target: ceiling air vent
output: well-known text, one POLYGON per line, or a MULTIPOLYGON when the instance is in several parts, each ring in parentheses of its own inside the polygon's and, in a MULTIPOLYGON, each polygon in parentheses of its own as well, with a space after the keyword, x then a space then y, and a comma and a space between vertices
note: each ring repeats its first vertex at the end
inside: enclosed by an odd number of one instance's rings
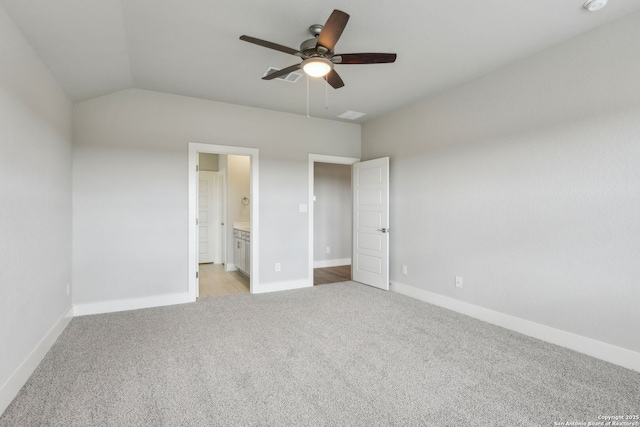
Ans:
POLYGON ((349 110, 337 116, 339 118, 351 120, 355 120, 360 118, 366 115, 366 113, 358 112, 350 110, 349 110))
MULTIPOLYGON (((302 77, 302 73, 293 72, 289 73, 289 74, 275 78, 275 80, 279 80, 284 81, 291 83, 295 83, 302 77)), ((268 76, 269 75, 275 72, 280 70, 280 69, 273 67, 268 67, 262 77, 268 76)))

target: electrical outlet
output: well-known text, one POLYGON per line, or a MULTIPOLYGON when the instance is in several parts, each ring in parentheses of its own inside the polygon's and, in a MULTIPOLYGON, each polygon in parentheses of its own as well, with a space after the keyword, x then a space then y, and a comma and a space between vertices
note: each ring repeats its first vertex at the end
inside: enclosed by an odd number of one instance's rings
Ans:
POLYGON ((326 249, 326 253, 329 254, 331 250, 329 246, 327 246, 326 249))
POLYGON ((407 265, 402 265, 402 274, 406 276, 407 274, 408 276, 408 269, 407 265))
POLYGON ((455 283, 457 288, 462 288, 463 286, 463 281, 462 277, 456 276, 456 278, 455 283))
POLYGON ((275 270, 276 272, 280 272, 281 270, 281 263, 275 263, 275 270))

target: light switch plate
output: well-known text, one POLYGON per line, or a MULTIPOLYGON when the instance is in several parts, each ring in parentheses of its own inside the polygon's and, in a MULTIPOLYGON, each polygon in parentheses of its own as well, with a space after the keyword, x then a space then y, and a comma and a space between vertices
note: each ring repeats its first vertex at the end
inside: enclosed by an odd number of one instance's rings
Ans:
POLYGON ((300 204, 299 207, 299 212, 302 213, 307 213, 308 211, 307 205, 305 204, 300 204))

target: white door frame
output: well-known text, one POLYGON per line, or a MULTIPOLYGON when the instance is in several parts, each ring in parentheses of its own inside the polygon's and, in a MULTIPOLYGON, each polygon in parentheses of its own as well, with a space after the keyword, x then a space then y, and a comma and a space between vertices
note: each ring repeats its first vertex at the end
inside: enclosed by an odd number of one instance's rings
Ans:
POLYGON ((198 271, 197 230, 196 220, 197 216, 197 177, 196 166, 198 162, 198 153, 205 153, 229 155, 241 155, 250 157, 250 198, 252 202, 250 210, 251 244, 251 269, 250 292, 254 293, 259 287, 258 249, 259 243, 259 150, 254 148, 238 147, 191 142, 188 145, 188 192, 189 196, 188 215, 189 242, 188 249, 188 291, 190 300, 195 301, 197 296, 198 282, 196 275, 198 271))
POLYGON ((309 164, 308 168, 309 174, 309 192, 308 212, 309 224, 309 246, 308 250, 309 256, 309 267, 308 278, 309 286, 313 286, 314 254, 314 187, 314 163, 317 162, 336 164, 352 165, 356 163, 360 162, 360 158, 342 157, 329 155, 309 154, 309 164))

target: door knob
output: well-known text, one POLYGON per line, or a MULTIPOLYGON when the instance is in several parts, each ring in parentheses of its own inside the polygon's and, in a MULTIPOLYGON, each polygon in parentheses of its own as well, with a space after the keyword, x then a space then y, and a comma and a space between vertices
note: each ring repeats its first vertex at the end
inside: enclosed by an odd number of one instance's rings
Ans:
POLYGON ((390 229, 389 231, 389 228, 382 228, 377 230, 380 231, 383 233, 389 233, 390 229))

